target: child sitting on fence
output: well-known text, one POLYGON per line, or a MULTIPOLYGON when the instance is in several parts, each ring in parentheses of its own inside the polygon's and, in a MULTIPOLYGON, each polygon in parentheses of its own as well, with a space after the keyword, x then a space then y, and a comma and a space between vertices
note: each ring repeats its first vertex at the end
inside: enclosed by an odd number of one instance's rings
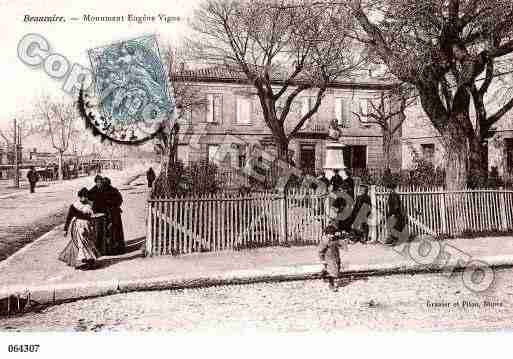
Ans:
POLYGON ((319 251, 320 260, 324 264, 323 277, 327 279, 331 290, 335 292, 338 290, 338 280, 340 276, 341 263, 340 256, 340 249, 347 250, 348 232, 338 231, 337 227, 334 223, 330 223, 323 231, 323 237, 320 244, 319 251))

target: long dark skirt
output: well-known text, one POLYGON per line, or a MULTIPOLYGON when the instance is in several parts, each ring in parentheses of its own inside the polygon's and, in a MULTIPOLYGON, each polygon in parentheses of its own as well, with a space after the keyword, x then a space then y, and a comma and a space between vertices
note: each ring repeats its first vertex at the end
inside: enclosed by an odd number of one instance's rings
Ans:
POLYGON ((387 225, 389 233, 388 237, 387 242, 392 242, 405 241, 409 240, 409 234, 407 226, 407 219, 404 215, 400 214, 394 214, 389 216, 387 220, 387 225))
POLYGON ((95 245, 95 234, 90 221, 83 219, 78 219, 74 218, 71 223, 69 231, 71 238, 70 240, 59 256, 59 260, 63 261, 70 266, 77 268, 97 259, 100 255, 95 245))
POLYGON ((121 211, 117 209, 107 212, 106 221, 106 229, 105 238, 107 245, 106 250, 108 255, 117 255, 125 253, 126 249, 124 238, 123 226, 121 216, 121 211))

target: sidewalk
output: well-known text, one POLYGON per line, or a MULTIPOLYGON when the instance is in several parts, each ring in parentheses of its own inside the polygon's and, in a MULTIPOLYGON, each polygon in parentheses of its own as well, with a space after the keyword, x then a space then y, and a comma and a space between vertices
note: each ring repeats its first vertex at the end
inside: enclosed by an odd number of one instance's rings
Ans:
MULTIPOLYGON (((14 192, 8 194, 0 195, 0 260, 4 259, 54 227, 63 221, 70 204, 77 199, 77 191, 82 187, 91 187, 94 183, 94 175, 50 184, 45 183, 37 187, 35 193, 31 193, 27 190, 14 192)), ((138 165, 123 171, 104 171, 110 177, 114 185, 122 190, 127 177, 131 177, 136 173, 144 173, 144 169, 138 165)))
MULTIPOLYGON (((174 256, 161 256, 144 258, 139 247, 145 236, 146 199, 148 192, 144 176, 120 187, 124 198, 122 215, 126 240, 132 251, 121 256, 99 258, 100 268, 88 271, 76 270, 59 261, 57 257, 68 241, 62 234, 63 226, 59 226, 0 263, 0 316, 6 308, 7 298, 27 298, 40 304, 55 304, 65 301, 129 291, 156 289, 169 289, 226 284, 313 278, 318 278, 321 270, 316 246, 294 247, 273 247, 240 251, 231 251, 174 256)), ((422 266, 408 256, 403 256, 394 248, 377 244, 356 244, 348 246, 348 251, 342 252, 343 275, 369 275, 432 271, 440 268, 422 266)), ((469 256, 467 260, 481 260, 493 266, 513 266, 513 237, 488 237, 484 238, 461 239, 438 242, 444 245, 449 245, 469 256)))
MULTIPOLYGON (((0 264, 0 299, 13 295, 21 295, 41 304, 54 304, 70 300, 138 290, 168 289, 275 280, 318 278, 321 270, 316 246, 266 248, 249 250, 194 254, 179 256, 163 256, 144 258, 140 249, 118 257, 101 257, 101 268, 88 271, 74 270, 56 259, 68 240, 62 237, 62 225, 0 264)), ((434 270, 418 264, 409 257, 397 253, 393 248, 379 244, 355 244, 349 246, 348 251, 342 253, 343 270, 346 275, 363 275, 388 274, 434 270)), ((472 260, 482 260, 493 266, 513 266, 513 237, 490 237, 480 238, 449 240, 444 242, 469 255, 472 260)), ((142 241, 144 234, 144 209, 141 203, 145 198, 147 190, 144 186, 136 186, 125 195, 124 223, 128 242, 142 241)))

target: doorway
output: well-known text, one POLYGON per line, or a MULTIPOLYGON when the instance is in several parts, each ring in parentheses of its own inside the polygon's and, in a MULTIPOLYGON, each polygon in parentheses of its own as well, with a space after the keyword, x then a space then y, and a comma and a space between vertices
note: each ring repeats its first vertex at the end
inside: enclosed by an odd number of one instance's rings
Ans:
POLYGON ((367 146, 361 145, 356 145, 352 146, 345 146, 343 149, 344 165, 354 171, 359 171, 364 170, 367 166, 367 146))
POLYGON ((315 144, 300 144, 300 168, 303 170, 304 174, 315 175, 315 144))

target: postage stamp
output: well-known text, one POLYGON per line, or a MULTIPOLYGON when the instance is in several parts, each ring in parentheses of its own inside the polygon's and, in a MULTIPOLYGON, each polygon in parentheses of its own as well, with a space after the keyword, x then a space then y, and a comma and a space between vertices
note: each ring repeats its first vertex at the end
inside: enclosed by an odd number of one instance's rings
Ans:
POLYGON ((156 36, 150 35, 143 37, 122 41, 105 46, 92 49, 88 51, 95 81, 95 94, 99 115, 94 124, 100 132, 112 139, 124 141, 130 140, 139 141, 154 134, 160 127, 161 123, 170 117, 174 109, 174 102, 169 93, 166 75, 159 53, 156 36))

